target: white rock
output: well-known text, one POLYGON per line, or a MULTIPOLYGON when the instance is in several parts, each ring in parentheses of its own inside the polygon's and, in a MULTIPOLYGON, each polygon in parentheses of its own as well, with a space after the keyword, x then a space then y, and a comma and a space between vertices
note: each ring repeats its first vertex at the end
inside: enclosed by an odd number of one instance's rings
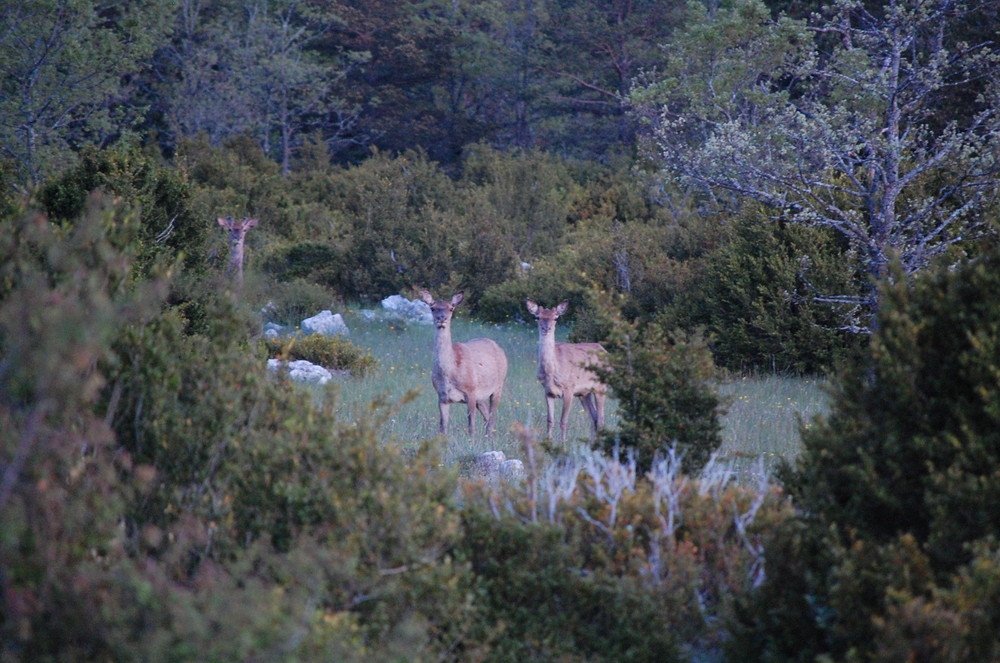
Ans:
POLYGON ((478 475, 490 478, 495 477, 498 473, 502 464, 505 460, 505 454, 501 451, 488 451, 476 456, 473 463, 475 470, 478 475))
POLYGON ((409 300, 399 295, 393 295, 386 298, 381 301, 381 306, 388 316, 396 317, 412 323, 423 324, 433 324, 433 318, 430 308, 426 303, 420 300, 409 300))
POLYGON ((277 338, 285 331, 284 327, 275 323, 269 322, 263 325, 265 337, 270 339, 277 338))
POLYGON ((329 381, 333 377, 331 372, 321 366, 312 363, 305 360, 296 360, 287 363, 279 359, 269 359, 267 363, 268 369, 276 372, 283 371, 287 371, 289 378, 295 381, 322 385, 329 381))
POLYGON ((499 467, 499 474, 502 479, 507 482, 518 481, 524 478, 525 474, 524 466, 522 461, 517 459, 507 459, 502 462, 499 467))
POLYGON ((315 316, 302 320, 300 327, 304 334, 322 334, 330 336, 337 335, 349 336, 349 330, 340 313, 334 314, 328 310, 324 310, 315 316))

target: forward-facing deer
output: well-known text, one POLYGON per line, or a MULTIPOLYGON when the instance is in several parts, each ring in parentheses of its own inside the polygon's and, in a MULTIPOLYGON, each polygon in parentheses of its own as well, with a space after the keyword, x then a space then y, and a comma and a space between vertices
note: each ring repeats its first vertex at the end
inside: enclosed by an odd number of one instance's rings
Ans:
POLYGON ((235 275, 237 286, 241 288, 243 283, 244 242, 247 231, 257 225, 258 220, 245 217, 240 221, 236 221, 230 216, 223 218, 218 218, 218 223, 228 231, 230 255, 226 273, 231 276, 235 275))
POLYGON ((554 425, 554 410, 557 399, 562 399, 560 426, 562 440, 566 441, 568 417, 574 397, 579 397, 592 420, 594 435, 604 426, 604 409, 607 387, 589 367, 605 365, 606 350, 598 343, 555 343, 556 320, 568 309, 568 302, 564 301, 553 308, 544 308, 528 298, 526 302, 528 311, 538 319, 539 337, 538 356, 539 360, 537 377, 542 384, 545 393, 547 410, 547 435, 551 438, 554 425))
POLYGON ((478 338, 461 343, 453 343, 450 326, 454 309, 464 300, 464 292, 458 292, 448 301, 435 301, 428 291, 421 291, 420 298, 431 307, 435 329, 435 352, 432 373, 432 382, 437 393, 440 413, 440 434, 446 434, 449 421, 449 404, 467 402, 469 435, 475 435, 475 413, 477 408, 486 420, 486 437, 491 436, 494 418, 506 377, 508 366, 506 355, 499 345, 490 339, 478 338))

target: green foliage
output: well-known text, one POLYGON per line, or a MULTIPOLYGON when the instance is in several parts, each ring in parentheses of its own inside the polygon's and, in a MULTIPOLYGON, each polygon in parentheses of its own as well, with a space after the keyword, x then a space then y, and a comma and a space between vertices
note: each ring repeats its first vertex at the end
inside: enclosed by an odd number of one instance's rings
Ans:
POLYGON ((279 236, 288 230, 282 211, 283 205, 282 193, 284 188, 277 165, 269 159, 250 137, 239 135, 230 138, 218 146, 210 145, 203 136, 183 141, 177 148, 177 161, 180 168, 189 178, 196 191, 196 200, 200 207, 212 211, 212 217, 227 216, 260 218, 261 228, 279 236))
POLYGON ((529 298, 552 305, 567 299, 570 304, 565 320, 579 319, 589 302, 589 290, 591 286, 580 278, 561 266, 558 261, 539 261, 518 277, 489 287, 479 301, 478 314, 486 320, 499 323, 525 319, 524 301, 529 298))
POLYGON ((186 270, 198 273, 204 271, 206 250, 211 225, 201 217, 192 200, 192 190, 177 171, 158 164, 150 157, 128 147, 107 150, 87 149, 79 155, 80 163, 44 185, 39 192, 38 198, 47 214, 55 221, 69 223, 83 212, 89 194, 96 190, 104 191, 137 210, 138 226, 136 233, 119 234, 113 229, 108 230, 118 249, 134 252, 135 279, 149 275, 155 263, 161 259, 171 263, 181 259, 186 270))
POLYGON ((467 539, 465 543, 472 552, 473 569, 485 582, 486 616, 503 627, 504 635, 486 660, 500 662, 564 660, 569 661, 681 661, 677 640, 672 634, 662 598, 642 588, 637 578, 617 575, 611 570, 587 567, 595 565, 589 559, 592 542, 578 540, 568 527, 544 523, 524 523, 511 518, 497 519, 485 510, 468 509, 464 523, 467 539))
POLYGON ((454 183, 421 153, 410 152, 395 158, 377 152, 359 166, 344 170, 334 179, 333 206, 340 210, 346 229, 345 244, 342 248, 339 267, 346 294, 367 301, 376 301, 420 283, 432 289, 448 283, 459 242, 463 232, 455 217, 454 206, 456 194, 454 183))
MULTIPOLYGON (((283 299, 300 300, 307 290, 307 283, 315 285, 317 291, 329 292, 330 287, 350 295, 342 282, 341 257, 337 247, 328 242, 305 240, 291 243, 283 242, 272 242, 262 260, 262 270, 277 279, 276 292, 273 299, 283 299)), ((307 300, 313 298, 306 296, 307 300)))
POLYGON ((722 443, 720 418, 721 400, 710 384, 716 372, 707 346, 700 336, 679 332, 668 333, 654 323, 640 330, 638 324, 625 322, 606 300, 603 304, 603 316, 607 319, 610 333, 604 343, 608 353, 608 369, 598 372, 619 401, 619 430, 605 432, 597 443, 606 453, 617 449, 634 449, 639 470, 643 472, 650 468, 655 458, 675 446, 683 455, 684 468, 691 473, 702 468, 722 443))
POLYGON ((4 88, 0 100, 0 153, 15 160, 19 182, 35 185, 72 163, 79 145, 106 142, 133 128, 143 117, 135 110, 142 105, 120 102, 131 91, 127 81, 142 67, 141 63, 160 46, 170 29, 174 2, 144 0, 108 8, 105 3, 92 0, 40 0, 30 3, 5 3, 0 9, 0 18, 5 27, 5 37, 0 43, 0 79, 4 88))
POLYGON ((799 373, 816 373, 831 369, 838 361, 858 349, 858 336, 841 329, 843 314, 830 305, 815 300, 831 293, 860 292, 849 259, 829 230, 769 221, 760 209, 760 216, 744 212, 732 224, 728 240, 708 256, 699 279, 680 292, 670 306, 658 316, 662 324, 687 328, 703 327, 712 340, 711 345, 716 364, 732 370, 769 369, 789 370, 799 373))
POLYGON ((248 290, 247 295, 257 301, 264 302, 263 313, 266 320, 285 326, 298 326, 303 319, 316 315, 319 311, 331 309, 338 299, 329 288, 304 278, 295 278, 287 281, 264 282, 248 290))
POLYGON ((574 198, 580 195, 567 167, 557 159, 538 150, 506 153, 479 144, 468 148, 463 164, 463 182, 481 189, 485 203, 495 214, 496 234, 511 245, 516 255, 522 260, 531 261, 537 258, 551 256, 560 244, 574 198))
POLYGON ((267 355, 287 360, 305 360, 332 370, 345 370, 356 376, 363 376, 374 368, 377 363, 375 359, 370 353, 363 350, 343 336, 329 336, 322 334, 312 334, 277 338, 265 338, 263 342, 267 355))
MULTIPOLYGON (((557 253, 534 260, 511 280, 493 283, 485 292, 479 313, 489 320, 498 322, 519 316, 525 296, 553 303, 566 299, 571 302, 570 313, 581 323, 589 320, 587 291, 594 287, 624 296, 622 307, 632 317, 651 317, 700 281, 703 260, 719 243, 725 229, 720 218, 702 218, 693 211, 674 207, 670 212, 653 201, 650 194, 632 172, 622 167, 614 168, 592 166, 575 168, 574 175, 578 192, 569 211, 569 225, 557 253)), ((597 336, 589 335, 581 338, 592 340, 597 336)))
MULTIPOLYGON (((934 656, 943 656, 949 641, 920 643, 903 637, 918 621, 888 636, 879 629, 913 620, 934 620, 920 608, 935 595, 951 595, 957 590, 955 574, 968 573, 977 546, 1000 538, 1000 521, 993 506, 1000 497, 1000 407, 996 388, 1000 350, 1000 305, 992 295, 1000 285, 1000 253, 994 246, 972 261, 919 278, 913 285, 884 286, 879 332, 873 337, 868 361, 846 371, 839 381, 830 418, 803 433, 804 451, 797 464, 786 472, 783 480, 805 516, 804 545, 798 583, 809 587, 813 614, 827 615, 819 630, 805 631, 790 648, 840 656, 851 648, 860 656, 871 656, 883 646, 929 647, 934 656), (815 549, 825 547, 831 550, 818 556, 815 549)), ((748 616, 748 637, 776 642, 774 619, 748 616)), ((774 601, 768 602, 782 612, 797 599, 774 601)), ((997 620, 993 605, 978 619, 997 620)), ((995 640, 975 645, 981 652, 995 646, 995 640)))
POLYGON ((460 533, 450 474, 431 470, 439 464, 429 448, 403 456, 376 438, 377 421, 387 413, 378 404, 347 423, 336 420, 331 402, 317 404, 310 393, 270 377, 247 340, 244 317, 226 296, 207 300, 211 306, 203 332, 193 332, 177 309, 163 306, 165 286, 132 277, 129 256, 118 251, 107 230, 137 227, 123 211, 95 203, 66 230, 35 214, 3 219, 0 303, 0 423, 0 452, 5 470, 0 484, 1 656, 10 661, 80 660, 235 660, 253 658, 292 660, 446 660, 455 645, 479 646, 466 629, 472 613, 468 569, 449 555, 460 533))
POLYGON ((654 157, 668 180, 689 182, 711 195, 711 203, 755 202, 770 207, 773 214, 805 226, 831 228, 851 249, 850 264, 871 280, 862 294, 856 288, 828 294, 855 305, 843 324, 871 332, 879 304, 876 282, 886 276, 889 256, 896 252, 906 275, 914 275, 956 243, 978 239, 988 228, 986 211, 996 189, 996 145, 1000 131, 996 97, 1000 90, 1000 61, 991 43, 967 49, 957 28, 966 22, 995 20, 995 8, 961 4, 946 12, 905 0, 883 3, 839 2, 826 5, 806 22, 772 14, 761 0, 742 0, 710 12, 698 2, 689 3, 692 21, 670 41, 666 63, 635 86, 631 99, 650 126, 654 157), (968 115, 954 106, 975 107, 968 115), (966 101, 956 105, 956 94, 966 101))
POLYGON ((163 297, 163 289, 152 283, 142 288, 127 288, 129 261, 106 237, 106 227, 134 227, 135 219, 95 198, 70 230, 59 229, 38 213, 22 213, 0 218, 0 465, 3 469, 0 496, 0 657, 11 661, 94 660, 112 655, 92 619, 122 599, 116 576, 126 570, 121 563, 118 519, 130 481, 127 471, 120 478, 121 458, 115 454, 114 438, 105 421, 93 411, 105 382, 96 365, 111 358, 109 344, 120 319, 145 320, 163 297))

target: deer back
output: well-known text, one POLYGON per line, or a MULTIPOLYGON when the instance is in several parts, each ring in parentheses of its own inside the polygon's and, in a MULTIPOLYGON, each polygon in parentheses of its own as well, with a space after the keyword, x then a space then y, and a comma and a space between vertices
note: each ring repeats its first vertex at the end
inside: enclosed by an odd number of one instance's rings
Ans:
POLYGON ((459 388, 467 395, 475 395, 477 400, 499 391, 504 383, 508 367, 506 355, 497 343, 490 339, 479 338, 460 343, 452 343, 455 356, 455 370, 453 378, 459 388))
POLYGON ((604 366, 605 349, 599 343, 555 343, 555 361, 549 366, 544 360, 540 361, 539 378, 550 393, 557 391, 553 387, 558 387, 559 395, 568 390, 574 397, 592 392, 604 392, 607 388, 590 366, 604 366))

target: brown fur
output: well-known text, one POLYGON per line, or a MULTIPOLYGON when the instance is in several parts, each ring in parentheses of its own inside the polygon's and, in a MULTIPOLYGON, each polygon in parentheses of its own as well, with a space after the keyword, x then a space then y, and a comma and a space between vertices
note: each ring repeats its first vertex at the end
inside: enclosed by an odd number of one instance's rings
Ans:
POLYGON ((438 397, 440 420, 439 433, 446 434, 449 421, 449 407, 451 403, 466 403, 468 410, 468 425, 470 436, 475 434, 475 413, 477 408, 486 421, 486 437, 490 436, 494 428, 494 418, 506 377, 508 364, 504 351, 491 339, 479 338, 460 343, 452 343, 450 326, 454 308, 464 300, 463 292, 456 293, 449 301, 435 301, 427 291, 421 291, 421 299, 431 307, 435 326, 435 355, 432 373, 432 382, 438 397))
POLYGON ((555 343, 556 320, 568 309, 568 302, 562 302, 554 308, 547 309, 528 299, 526 303, 528 311, 538 319, 539 329, 539 355, 538 378, 545 392, 547 415, 547 435, 551 437, 554 426, 554 412, 556 400, 562 400, 563 405, 560 420, 561 439, 566 440, 568 418, 574 396, 580 398, 592 421, 594 436, 604 425, 604 409, 607 387, 589 367, 593 365, 604 366, 606 350, 599 343, 555 343))

